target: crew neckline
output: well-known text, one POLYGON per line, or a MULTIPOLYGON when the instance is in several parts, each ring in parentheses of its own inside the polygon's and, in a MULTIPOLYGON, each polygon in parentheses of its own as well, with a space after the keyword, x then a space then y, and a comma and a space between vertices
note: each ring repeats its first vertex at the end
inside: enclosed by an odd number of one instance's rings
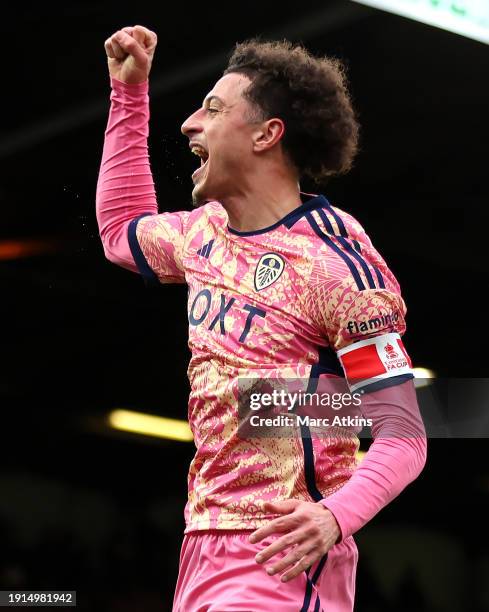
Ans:
POLYGON ((248 236, 257 235, 269 232, 284 224, 286 224, 289 228, 301 217, 308 211, 326 206, 328 203, 326 199, 323 195, 309 194, 302 192, 300 192, 302 203, 297 207, 288 213, 281 219, 269 226, 261 229, 248 231, 241 231, 231 228, 228 224, 227 228, 230 233, 239 236, 248 236))

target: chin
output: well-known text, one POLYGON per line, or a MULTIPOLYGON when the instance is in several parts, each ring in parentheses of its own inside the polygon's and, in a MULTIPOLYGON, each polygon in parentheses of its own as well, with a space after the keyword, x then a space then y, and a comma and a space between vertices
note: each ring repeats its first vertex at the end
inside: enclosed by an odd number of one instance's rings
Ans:
POLYGON ((202 206, 208 202, 215 199, 210 196, 205 192, 204 185, 198 183, 194 187, 192 194, 192 202, 194 207, 198 207, 202 206))
POLYGON ((201 197, 197 190, 195 188, 192 192, 192 203, 195 208, 199 207, 205 204, 206 200, 201 198, 201 197))

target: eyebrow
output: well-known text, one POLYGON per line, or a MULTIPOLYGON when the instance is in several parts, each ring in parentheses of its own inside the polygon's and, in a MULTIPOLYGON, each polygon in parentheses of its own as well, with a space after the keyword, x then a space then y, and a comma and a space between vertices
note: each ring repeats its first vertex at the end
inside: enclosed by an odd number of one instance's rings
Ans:
POLYGON ((203 102, 203 104, 204 106, 206 102, 209 103, 215 100, 222 104, 224 107, 225 105, 225 104, 223 100, 217 96, 215 95, 211 95, 207 97, 206 97, 203 102))

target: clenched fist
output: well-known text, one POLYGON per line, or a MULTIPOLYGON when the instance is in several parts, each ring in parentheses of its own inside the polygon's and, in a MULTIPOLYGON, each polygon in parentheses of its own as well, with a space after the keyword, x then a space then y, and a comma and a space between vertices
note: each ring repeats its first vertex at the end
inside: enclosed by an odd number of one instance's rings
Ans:
POLYGON ((140 83, 148 79, 149 74, 157 42, 157 37, 155 33, 142 26, 137 25, 133 27, 126 27, 116 32, 105 41, 105 49, 107 56, 110 76, 115 78, 123 82, 133 84, 140 83))

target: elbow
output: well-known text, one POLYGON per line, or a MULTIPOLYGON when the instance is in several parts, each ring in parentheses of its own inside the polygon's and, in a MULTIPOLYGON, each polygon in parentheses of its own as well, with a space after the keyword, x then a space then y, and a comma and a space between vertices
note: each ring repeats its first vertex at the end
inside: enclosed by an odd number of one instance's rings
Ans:
POLYGON ((101 235, 101 240, 105 257, 110 262, 118 266, 133 272, 139 272, 129 247, 128 240, 121 237, 117 240, 109 240, 108 238, 101 235))
POLYGON ((102 243, 105 258, 110 262, 114 264, 119 264, 119 260, 116 254, 103 242, 102 243))
POLYGON ((99 235, 106 259, 112 263, 120 265, 121 261, 127 259, 127 255, 129 254, 129 247, 127 235, 127 224, 106 225, 102 227, 99 223, 99 235))
MULTIPOLYGON (((111 245, 110 235, 106 228, 102 229, 99 226, 99 236, 102 246, 105 258, 112 263, 117 263, 116 258, 116 249, 112 248, 116 245, 113 244, 111 245)), ((111 242, 114 243, 114 241, 111 242)))
POLYGON ((117 253, 117 244, 114 244, 114 241, 111 242, 106 234, 101 233, 100 236, 105 258, 112 263, 118 264, 117 253))

